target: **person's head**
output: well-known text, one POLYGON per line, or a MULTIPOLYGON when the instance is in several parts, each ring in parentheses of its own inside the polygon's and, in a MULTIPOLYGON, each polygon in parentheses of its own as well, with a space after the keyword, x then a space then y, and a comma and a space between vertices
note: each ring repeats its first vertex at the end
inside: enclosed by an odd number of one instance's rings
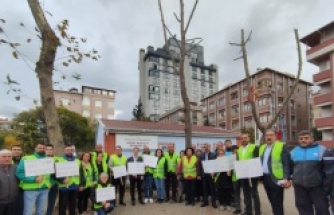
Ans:
POLYGON ((192 148, 195 152, 197 147, 196 145, 197 144, 192 144, 192 148))
POLYGON ((223 148, 219 148, 217 151, 217 156, 224 156, 225 154, 225 152, 223 148))
POLYGON ((238 150, 238 146, 236 145, 235 145, 231 147, 232 151, 233 154, 237 154, 238 150))
POLYGON ((228 139, 229 140, 225 140, 224 143, 225 149, 226 149, 230 150, 232 147, 232 141, 228 139))
POLYGON ((64 148, 64 152, 66 156, 71 157, 73 156, 74 150, 73 146, 71 145, 66 145, 64 148))
POLYGON ((207 143, 205 143, 203 147, 204 148, 204 152, 207 153, 211 152, 210 151, 209 144, 207 143))
POLYGON ((97 162, 101 163, 103 160, 103 153, 102 152, 98 152, 96 158, 97 162))
POLYGON ((95 147, 95 151, 98 152, 102 152, 102 148, 103 148, 101 144, 97 144, 95 147))
POLYGON ((217 151, 221 148, 223 148, 223 143, 222 142, 218 142, 216 145, 216 149, 217 151))
POLYGON ((133 150, 133 156, 138 156, 139 152, 139 148, 138 147, 134 147, 133 150))
POLYGON ((194 149, 190 147, 187 147, 185 151, 186 156, 190 157, 191 156, 194 154, 194 149))
POLYGON ((313 140, 313 136, 311 132, 307 130, 304 130, 298 133, 298 141, 301 147, 306 147, 310 145, 312 144, 310 143, 312 143, 314 139, 313 140))
POLYGON ((100 180, 102 184, 106 184, 108 180, 108 174, 104 172, 102 172, 99 177, 100 180))
POLYGON ((13 157, 21 157, 22 153, 22 147, 19 145, 13 145, 11 148, 11 152, 13 157))
POLYGON ((163 151, 161 149, 157 149, 155 152, 155 156, 158 157, 162 157, 163 151))
POLYGON ((267 129, 265 132, 265 143, 270 145, 274 143, 276 140, 276 135, 275 131, 271 129, 267 129))
POLYGON ((35 146, 35 151, 38 155, 43 156, 45 155, 45 144, 43 143, 36 143, 35 146))
POLYGON ((150 152, 150 150, 148 146, 146 145, 144 145, 143 148, 143 153, 145 154, 149 154, 150 152))
POLYGON ((46 156, 51 157, 54 155, 54 151, 53 153, 54 149, 54 146, 51 144, 47 144, 45 148, 45 150, 46 156))
POLYGON ((85 162, 90 162, 90 160, 91 156, 89 152, 83 152, 80 159, 85 162))
POLYGON ((118 156, 122 155, 122 147, 118 145, 117 145, 115 149, 115 151, 118 156))
POLYGON ((12 160, 12 152, 10 150, 4 149, 2 150, 0 150, 0 165, 5 166, 9 166, 11 164, 12 160))
POLYGON ((244 131, 241 135, 241 144, 245 146, 249 143, 250 140, 249 133, 245 132, 244 131))
POLYGON ((174 153, 174 144, 168 144, 168 152, 170 153, 174 153))
POLYGON ((196 152, 196 156, 200 157, 202 154, 202 150, 201 149, 197 149, 196 152))
POLYGON ((180 153, 180 157, 182 158, 185 154, 185 150, 181 150, 180 153))

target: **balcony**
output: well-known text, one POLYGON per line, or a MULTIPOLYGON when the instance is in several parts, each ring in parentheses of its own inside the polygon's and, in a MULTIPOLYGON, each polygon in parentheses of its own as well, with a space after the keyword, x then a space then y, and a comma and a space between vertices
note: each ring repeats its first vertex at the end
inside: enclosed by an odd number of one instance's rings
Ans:
POLYGON ((334 50, 334 38, 331 38, 311 48, 306 51, 307 57, 307 61, 315 61, 325 55, 334 50))
POLYGON ((325 117, 321 118, 315 119, 315 126, 318 128, 330 127, 333 128, 334 126, 334 117, 325 117))
POLYGON ((334 102, 333 101, 333 96, 334 96, 332 92, 328 93, 315 96, 314 99, 314 105, 319 106, 330 103, 334 102))
POLYGON ((330 80, 332 78, 332 74, 331 70, 325 70, 313 75, 313 79, 314 83, 318 85, 318 84, 326 82, 326 80, 330 80))
POLYGON ((270 112, 270 106, 268 105, 264 105, 266 106, 262 106, 258 107, 258 111, 259 113, 270 112))

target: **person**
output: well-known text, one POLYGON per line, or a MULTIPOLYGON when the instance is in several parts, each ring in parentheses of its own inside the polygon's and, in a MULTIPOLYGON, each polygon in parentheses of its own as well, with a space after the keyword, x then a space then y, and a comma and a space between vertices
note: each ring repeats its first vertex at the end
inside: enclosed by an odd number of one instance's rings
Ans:
MULTIPOLYGON (((242 188, 244 197, 245 215, 252 215, 253 213, 253 204, 254 206, 254 214, 256 215, 260 215, 261 213, 260 200, 258 190, 258 178, 251 178, 249 179, 240 179, 240 183, 242 188)), ((241 135, 241 145, 238 150, 237 160, 241 161, 246 160, 252 159, 258 157, 259 152, 259 148, 254 144, 250 142, 250 138, 248 133, 244 131, 241 135)))
POLYGON ((202 163, 204 161, 208 160, 212 160, 216 159, 216 157, 215 153, 211 152, 208 143, 205 143, 204 146, 204 152, 202 153, 199 165, 200 165, 200 170, 202 183, 203 195, 203 202, 200 207, 204 207, 208 206, 208 197, 210 193, 211 195, 211 204, 213 208, 217 208, 216 199, 216 194, 215 187, 212 175, 210 174, 205 173, 204 170, 202 163))
POLYGON ((233 142, 229 139, 228 139, 224 141, 224 144, 225 156, 229 156, 233 154, 233 148, 234 150, 232 143, 233 142))
POLYGON ((157 149, 155 153, 155 156, 158 157, 157 165, 156 168, 153 169, 153 176, 155 184, 157 191, 157 203, 161 203, 164 201, 165 193, 165 173, 167 172, 168 166, 168 165, 164 156, 163 158, 163 152, 161 149, 157 149))
MULTIPOLYGON (((144 195, 144 203, 153 203, 153 170, 151 167, 145 166, 145 171, 143 187, 144 195)), ((151 153, 149 148, 146 144, 143 148, 143 155, 151 155, 151 153)))
POLYGON ((218 155, 218 152, 220 148, 221 148, 225 149, 223 148, 223 144, 220 140, 218 143, 217 141, 215 152, 216 155, 218 155))
MULTIPOLYGON (((58 187, 59 191, 59 201, 58 214, 66 214, 67 208, 69 212, 69 215, 73 215, 77 214, 75 213, 77 206, 77 199, 78 191, 80 183, 80 177, 81 176, 77 175, 76 176, 72 176, 61 178, 57 178, 58 187)), ((60 157, 58 157, 56 162, 76 162, 78 170, 80 169, 81 165, 81 163, 79 159, 74 156, 74 149, 72 145, 65 145, 64 150, 64 154, 60 157)))
POLYGON ((315 214, 328 215, 330 214, 328 208, 328 203, 323 187, 324 176, 325 174, 323 167, 323 156, 326 148, 313 141, 313 137, 311 131, 304 130, 298 133, 298 141, 299 145, 297 146, 290 152, 293 165, 293 172, 292 177, 294 186, 295 200, 295 205, 299 213, 303 215, 311 215, 315 214))
POLYGON ((166 152, 165 151, 164 156, 167 162, 168 169, 166 173, 166 181, 165 179, 166 184, 165 188, 166 196, 166 202, 168 202, 170 198, 170 187, 172 187, 172 200, 175 202, 177 202, 177 196, 176 198, 177 192, 177 179, 176 170, 178 157, 179 157, 174 148, 174 144, 169 144, 168 147, 168 152, 166 152))
POLYGON ((261 145, 259 150, 259 154, 261 158, 263 169, 263 183, 267 196, 272 208, 273 215, 284 215, 283 201, 284 197, 284 188, 288 188, 291 186, 290 179, 290 156, 286 146, 283 142, 277 141, 275 131, 271 129, 267 129, 265 132, 265 144, 261 145))
MULTIPOLYGON (((46 215, 52 215, 54 211, 55 205, 56 200, 58 195, 58 185, 56 182, 55 174, 51 174, 50 180, 51 184, 51 187, 49 191, 48 198, 48 202, 46 215)), ((46 148, 45 153, 46 151, 46 157, 51 158, 52 158, 54 162, 58 161, 58 159, 55 155, 54 157, 54 146, 51 144, 46 144, 46 148)))
MULTIPOLYGON (((217 195, 219 202, 220 206, 220 210, 226 211, 224 210, 230 211, 232 210, 231 206, 232 198, 233 187, 232 182, 231 171, 227 171, 229 172, 219 172, 214 174, 214 181, 217 191, 217 195)), ((217 159, 225 156, 225 152, 223 148, 221 147, 217 149, 217 159)))
POLYGON ((195 186, 196 178, 199 177, 199 163, 197 158, 194 154, 194 152, 193 148, 189 147, 185 149, 185 156, 183 157, 179 167, 178 174, 178 175, 182 174, 184 179, 184 187, 186 196, 185 198, 186 202, 185 205, 195 205, 194 195, 195 193, 195 186))
POLYGON ((330 214, 333 215, 334 213, 334 150, 333 148, 329 148, 324 152, 323 159, 324 176, 324 180, 323 181, 325 194, 329 197, 330 209, 330 214))
POLYGON ((93 204, 93 208, 97 215, 106 215, 110 214, 113 210, 115 206, 115 201, 113 200, 102 201, 102 202, 97 201, 96 194, 96 190, 100 188, 105 188, 113 186, 111 185, 113 184, 109 183, 109 176, 107 173, 103 172, 102 172, 99 177, 98 183, 95 185, 94 186, 91 193, 91 197, 93 204))
MULTIPOLYGON (((135 187, 137 187, 138 199, 140 204, 145 204, 142 197, 142 193, 143 175, 129 175, 130 187, 131 204, 134 206, 136 204, 135 191, 135 187)), ((143 162, 143 158, 140 156, 139 155, 139 149, 138 147, 134 147, 132 151, 133 151, 133 155, 127 159, 127 164, 134 162, 135 163, 141 163, 143 162)))
MULTIPOLYGON (((122 154, 122 150, 121 146, 117 145, 115 149, 115 154, 111 155, 109 162, 109 166, 112 171, 113 166, 114 167, 121 166, 126 166, 127 160, 126 156, 122 154)), ((119 194, 119 204, 123 206, 127 206, 126 205, 124 201, 125 189, 126 177, 120 177, 122 178, 113 179, 113 184, 115 185, 116 193, 118 192, 119 194)))
MULTIPOLYGON (((195 184, 196 188, 195 193, 196 201, 199 202, 201 201, 201 197, 203 197, 202 181, 200 178, 198 179, 196 179, 196 186, 195 184)), ((196 152, 197 159, 200 160, 202 155, 202 151, 201 149, 197 149, 196 152)))
POLYGON ((80 214, 85 214, 87 210, 88 206, 88 200, 90 196, 91 189, 95 184, 95 177, 96 175, 92 166, 91 161, 91 156, 89 152, 83 152, 80 159, 81 163, 79 171, 80 178, 80 182, 77 202, 79 215, 80 214))
POLYGON ((17 213, 17 200, 19 196, 19 190, 18 181, 15 176, 17 166, 14 164, 12 164, 12 152, 6 149, 2 149, 4 150, 0 150, 0 191, 1 189, 0 196, 0 214, 3 215, 12 215, 17 213))
POLYGON ((27 160, 45 159, 45 143, 36 143, 34 148, 35 150, 34 154, 28 155, 23 157, 20 162, 17 168, 16 173, 17 178, 20 180, 20 185, 24 191, 23 196, 24 200, 23 215, 31 215, 34 210, 35 205, 35 215, 44 215, 45 213, 48 197, 49 188, 51 187, 50 174, 41 175, 37 176, 26 176, 24 163, 27 160))
MULTIPOLYGON (((179 199, 178 202, 181 203, 183 202, 184 186, 184 179, 182 174, 181 173, 178 177, 178 187, 177 192, 178 190, 178 195, 179 199)), ((181 150, 178 158, 177 165, 178 168, 176 169, 179 169, 180 164, 182 161, 182 159, 185 155, 185 151, 183 150, 181 150)))
POLYGON ((110 157, 109 158, 108 153, 104 152, 103 151, 103 146, 101 144, 97 144, 95 147, 95 151, 93 152, 91 152, 91 160, 93 165, 96 165, 94 164, 97 160, 97 158, 98 154, 102 153, 102 159, 103 165, 108 165, 110 157))
MULTIPOLYGON (((235 209, 233 212, 233 214, 239 214, 242 212, 241 209, 241 203, 240 196, 241 184, 239 180, 236 176, 236 173, 234 169, 232 172, 232 181, 233 189, 232 200, 232 204, 235 209)), ((230 140, 226 140, 225 152, 225 156, 237 155, 238 150, 238 146, 235 145, 233 146, 230 140), (227 154, 226 152, 227 150, 228 152, 227 154)))
MULTIPOLYGON (((18 165, 22 157, 23 151, 21 145, 14 145, 11 147, 12 159, 12 164, 14 164, 18 165)), ((23 198, 23 190, 20 186, 19 188, 19 196, 17 202, 17 206, 16 215, 22 215, 23 213, 23 205, 24 207, 23 198)))
MULTIPOLYGON (((95 178, 98 179, 100 174, 102 173, 102 172, 107 174, 108 175, 109 175, 108 179, 110 182, 110 170, 108 166, 108 163, 105 162, 103 158, 103 153, 101 152, 97 152, 96 155, 95 160, 90 160, 92 161, 91 163, 93 167, 95 175, 96 175, 95 178)), ((91 159, 93 159, 92 154, 91 155, 91 159)))

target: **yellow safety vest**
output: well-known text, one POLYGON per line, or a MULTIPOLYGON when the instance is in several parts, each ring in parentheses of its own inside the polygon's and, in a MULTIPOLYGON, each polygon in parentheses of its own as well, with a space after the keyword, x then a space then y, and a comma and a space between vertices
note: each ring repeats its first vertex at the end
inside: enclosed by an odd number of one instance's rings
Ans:
MULTIPOLYGON (((277 180, 283 179, 284 174, 283 170, 282 157, 282 152, 284 144, 283 142, 277 141, 274 143, 273 144, 271 152, 271 166, 272 174, 277 180)), ((262 157, 267 146, 266 144, 262 144, 259 151, 259 155, 262 157)))
POLYGON ((183 158, 183 164, 182 162, 183 168, 183 174, 184 178, 191 177, 196 178, 197 176, 196 166, 197 162, 197 158, 196 156, 192 156, 189 163, 188 158, 189 157, 185 156, 183 158))

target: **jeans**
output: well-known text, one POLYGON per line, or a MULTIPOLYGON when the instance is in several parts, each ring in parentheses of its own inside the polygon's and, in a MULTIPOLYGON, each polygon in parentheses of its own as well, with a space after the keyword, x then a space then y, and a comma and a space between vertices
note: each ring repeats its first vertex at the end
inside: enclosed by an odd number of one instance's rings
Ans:
POLYGON ((260 202, 258 190, 258 179, 256 178, 252 178, 250 179, 240 179, 240 181, 243 191, 244 198, 245 212, 248 215, 252 215, 253 213, 253 203, 254 205, 254 209, 255 215, 260 215, 261 213, 260 202))
POLYGON ((44 189, 43 190, 31 191, 24 191, 24 206, 23 215, 32 215, 34 210, 34 205, 36 208, 36 210, 35 215, 44 215, 47 203, 49 189, 44 189))
POLYGON ((97 209, 94 211, 98 214, 96 215, 106 215, 111 212, 114 208, 114 204, 112 203, 111 203, 109 208, 105 209, 104 207, 97 209))
POLYGON ((145 175, 144 178, 144 185, 143 183, 144 191, 144 198, 153 198, 153 186, 152 188, 153 180, 153 176, 151 175, 145 175))
POLYGON ((155 178, 154 180, 157 191, 157 199, 163 200, 165 195, 164 190, 165 192, 165 180, 163 179, 155 178))
POLYGON ((54 187, 53 185, 49 191, 48 198, 48 202, 47 211, 46 215, 53 215, 54 210, 55 206, 56 199, 58 195, 58 187, 54 185, 54 187))

